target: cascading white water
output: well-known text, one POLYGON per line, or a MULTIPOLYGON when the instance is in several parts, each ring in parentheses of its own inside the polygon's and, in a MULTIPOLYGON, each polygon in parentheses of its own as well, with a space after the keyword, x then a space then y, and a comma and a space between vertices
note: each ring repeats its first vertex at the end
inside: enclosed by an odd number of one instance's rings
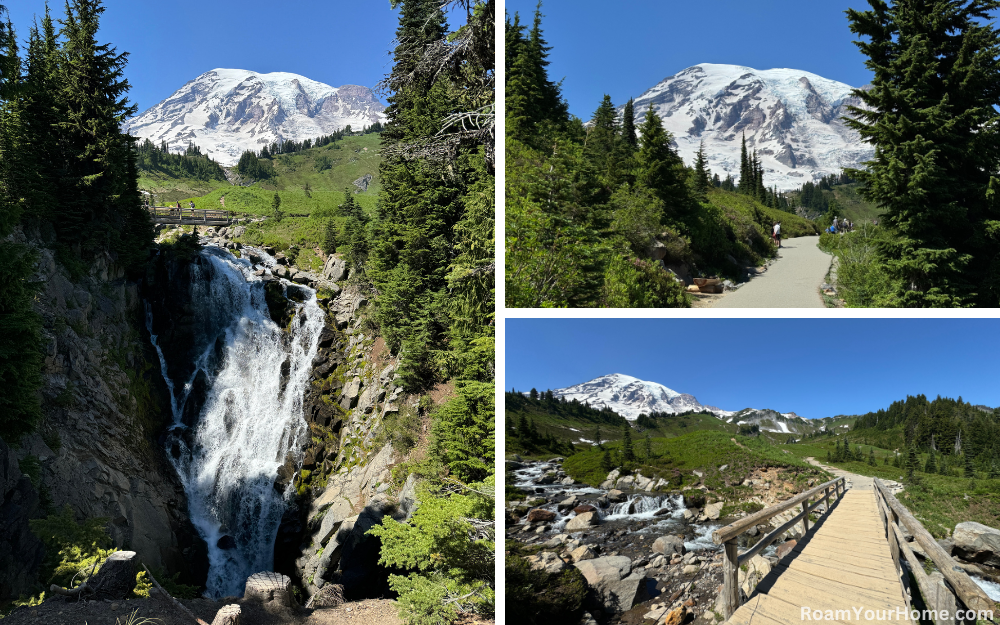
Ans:
POLYGON ((191 296, 199 326, 204 333, 193 375, 178 388, 177 382, 169 379, 167 364, 155 335, 151 337, 160 357, 162 370, 171 391, 174 422, 171 457, 187 493, 192 521, 208 545, 210 568, 206 584, 209 597, 242 595, 248 574, 272 569, 275 538, 289 494, 275 491, 275 479, 289 452, 298 453, 307 431, 303 410, 304 393, 325 321, 313 290, 282 281, 285 291, 292 287, 305 296, 297 305, 289 333, 285 333, 269 318, 263 280, 253 275, 251 264, 215 248, 205 247, 200 264, 192 264, 191 296), (208 390, 197 420, 188 433, 181 418, 199 372, 208 377, 208 390), (218 541, 226 535, 235 540, 226 539, 221 548, 218 541))

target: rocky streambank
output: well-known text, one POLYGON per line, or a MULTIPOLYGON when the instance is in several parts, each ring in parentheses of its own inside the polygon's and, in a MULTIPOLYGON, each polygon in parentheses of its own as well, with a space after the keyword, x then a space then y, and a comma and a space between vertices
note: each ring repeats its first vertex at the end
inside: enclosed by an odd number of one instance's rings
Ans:
MULTIPOLYGON (((738 502, 729 501, 702 483, 691 484, 683 490, 670 489, 669 479, 613 470, 598 488, 579 483, 562 471, 562 458, 543 462, 508 461, 507 468, 525 498, 510 501, 505 512, 507 539, 519 542, 533 568, 555 573, 571 566, 580 570, 588 586, 584 621, 637 624, 649 621, 670 625, 691 622, 715 623, 723 614, 717 603, 722 583, 722 550, 711 541, 712 531, 755 510, 792 496, 802 488, 816 484, 814 479, 796 483, 784 469, 758 469, 743 481, 747 495, 738 502)), ((750 562, 746 570, 740 572, 740 582, 748 594, 800 535, 801 528, 792 530, 750 562)), ((796 514, 790 511, 754 528, 741 538, 743 548, 749 546, 796 514)))

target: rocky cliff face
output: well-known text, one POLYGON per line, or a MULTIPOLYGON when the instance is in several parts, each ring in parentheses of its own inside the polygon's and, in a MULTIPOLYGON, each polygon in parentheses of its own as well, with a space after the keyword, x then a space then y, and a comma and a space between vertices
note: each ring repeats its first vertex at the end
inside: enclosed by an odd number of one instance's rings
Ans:
POLYGON ((43 394, 43 422, 37 433, 23 438, 16 453, 19 460, 29 455, 36 457, 41 465, 41 489, 53 507, 71 506, 78 520, 106 516, 115 546, 136 551, 147 566, 180 573, 186 581, 203 579, 206 566, 204 547, 186 516, 186 498, 157 440, 169 410, 162 407, 166 397, 143 325, 143 311, 137 284, 128 280, 110 258, 99 258, 88 275, 75 279, 56 261, 53 251, 39 246, 40 260, 36 277, 44 286, 36 301, 44 324, 45 353, 43 394))
MULTIPOLYGON (((388 353, 381 339, 364 330, 361 315, 369 300, 354 287, 348 285, 338 296, 328 301, 329 324, 323 336, 306 405, 306 413, 312 434, 312 443, 306 450, 300 478, 296 508, 285 525, 285 541, 276 546, 276 568, 296 577, 310 595, 327 583, 343 584, 348 598, 377 596, 385 592, 388 572, 378 564, 379 541, 364 534, 387 515, 403 522, 416 509, 415 482, 411 475, 402 486, 393 485, 391 470, 398 460, 390 445, 379 440, 386 416, 398 412, 404 401, 412 401, 397 383, 398 358, 388 353)), ((324 272, 327 278, 345 279, 348 275, 342 261, 332 256, 324 272)))
POLYGON ((0 527, 4 528, 0 536, 0 601, 30 593, 34 584, 37 569, 42 560, 43 550, 41 542, 30 530, 28 521, 38 513, 39 496, 27 476, 22 474, 15 456, 4 442, 0 439, 0 527))

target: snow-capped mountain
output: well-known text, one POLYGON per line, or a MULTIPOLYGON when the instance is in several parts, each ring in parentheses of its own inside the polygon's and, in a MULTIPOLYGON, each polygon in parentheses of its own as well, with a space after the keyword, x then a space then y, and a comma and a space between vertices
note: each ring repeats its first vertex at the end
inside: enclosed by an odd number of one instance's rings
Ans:
POLYGON ((714 407, 702 406, 694 396, 677 392, 657 383, 643 381, 630 376, 619 374, 610 374, 578 385, 552 391, 554 396, 563 397, 568 401, 576 400, 598 408, 607 407, 629 420, 635 420, 642 414, 661 412, 671 414, 702 410, 710 411, 720 416, 732 414, 714 407))
POLYGON ((125 123, 125 131, 142 139, 147 138, 157 144, 165 140, 171 150, 182 151, 192 141, 207 154, 224 165, 234 165, 246 149, 259 151, 263 146, 287 140, 300 141, 330 134, 349 125, 358 130, 377 121, 385 121, 384 107, 369 88, 355 85, 346 85, 336 88, 295 74, 278 72, 265 74, 239 69, 216 69, 205 73, 186 84, 165 100, 125 123))
POLYGON ((789 69, 757 70, 737 65, 699 64, 667 78, 635 99, 634 106, 637 127, 650 106, 661 116, 665 128, 672 133, 680 154, 687 164, 693 165, 700 142, 704 139, 710 168, 722 178, 729 174, 739 178, 742 135, 746 133, 748 152, 756 149, 765 170, 765 184, 787 191, 830 174, 839 174, 844 167, 854 167, 871 158, 874 149, 861 141, 858 134, 846 126, 841 118, 848 114, 847 105, 861 106, 860 100, 851 96, 852 87, 808 72, 789 69))
POLYGON ((678 392, 658 383, 645 381, 631 376, 616 373, 603 376, 584 383, 552 391, 555 397, 587 404, 595 408, 607 407, 632 422, 643 414, 659 413, 676 414, 694 411, 714 414, 721 422, 737 425, 757 425, 761 431, 802 435, 852 424, 856 417, 841 416, 818 419, 809 419, 792 412, 782 413, 769 409, 746 408, 738 411, 730 411, 702 404, 692 395, 678 392))

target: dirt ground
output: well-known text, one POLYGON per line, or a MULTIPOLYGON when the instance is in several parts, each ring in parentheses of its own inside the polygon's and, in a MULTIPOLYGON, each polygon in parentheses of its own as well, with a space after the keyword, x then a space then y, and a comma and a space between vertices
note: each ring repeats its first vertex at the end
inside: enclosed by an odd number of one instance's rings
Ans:
MULTIPOLYGON (((61 598, 49 600, 39 606, 18 608, 3 620, 3 625, 198 625, 194 620, 161 595, 153 591, 149 599, 137 599, 119 602, 97 601, 66 601, 61 598)), ((230 603, 238 603, 241 607, 241 625, 401 625, 395 601, 384 599, 350 602, 334 608, 292 610, 273 602, 263 605, 257 602, 241 600, 213 601, 204 598, 182 602, 204 623, 210 624, 221 607, 230 603)))

